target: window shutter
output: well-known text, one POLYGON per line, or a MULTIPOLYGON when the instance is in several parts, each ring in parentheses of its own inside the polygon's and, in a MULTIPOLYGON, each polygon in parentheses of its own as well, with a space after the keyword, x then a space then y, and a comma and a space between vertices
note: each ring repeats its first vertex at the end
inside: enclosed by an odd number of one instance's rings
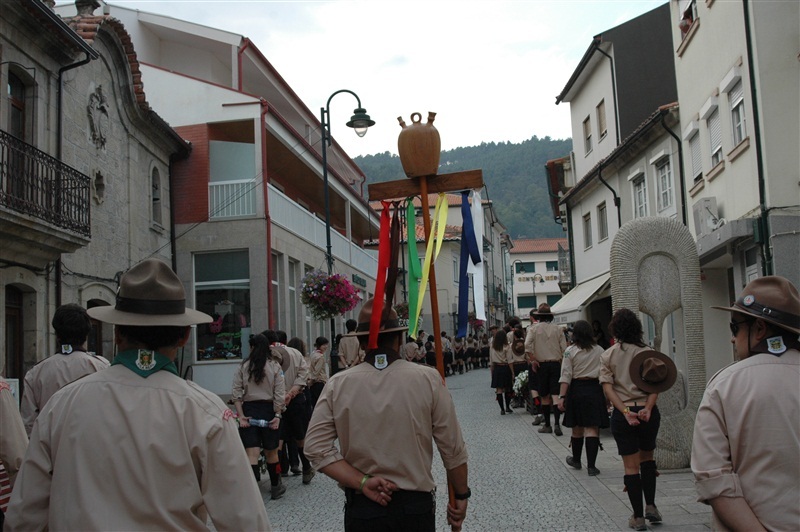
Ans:
POLYGON ((743 88, 740 80, 731 90, 729 93, 729 101, 732 107, 741 99, 743 98, 743 88))
POLYGON ((699 134, 696 134, 691 137, 689 141, 689 145, 691 153, 692 169, 692 174, 694 178, 701 174, 702 169, 701 158, 701 154, 699 138, 699 134))
POLYGON ((600 103, 597 108, 598 129, 601 135, 605 133, 607 129, 606 122, 605 104, 603 99, 600 103))
POLYGON ((721 127, 718 110, 715 110, 709 117, 707 122, 710 138, 710 143, 712 154, 721 144, 721 127))

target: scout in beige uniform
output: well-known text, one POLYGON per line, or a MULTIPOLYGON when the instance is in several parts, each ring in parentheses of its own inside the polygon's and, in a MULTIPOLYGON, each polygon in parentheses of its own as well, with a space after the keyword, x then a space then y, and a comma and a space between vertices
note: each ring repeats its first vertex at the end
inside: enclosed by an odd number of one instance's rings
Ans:
MULTIPOLYGON (((544 426, 540 427, 538 433, 552 433, 553 429, 550 423, 550 415, 553 403, 553 397, 558 395, 560 386, 559 381, 561 370, 561 361, 567 346, 566 339, 560 327, 552 322, 553 316, 548 303, 542 303, 531 315, 539 321, 528 328, 525 343, 525 350, 532 355, 532 367, 535 372, 541 404, 544 426)), ((560 413, 557 408, 554 412, 555 435, 559 436, 563 434, 560 425, 560 413)))
POLYGON ((601 357, 600 382, 607 398, 614 407, 611 419, 611 429, 624 465, 624 482, 633 511, 628 525, 636 530, 646 530, 645 518, 653 523, 661 522, 662 516, 655 504, 657 470, 653 455, 660 422, 660 414, 656 404, 658 394, 669 389, 674 384, 677 374, 676 366, 667 355, 652 350, 642 342, 643 330, 638 317, 629 309, 622 308, 616 311, 611 320, 610 329, 616 340, 616 344, 604 352, 601 357), (642 495, 646 506, 642 506, 642 495))
POLYGON ((91 308, 88 313, 94 318, 115 325, 115 340, 120 351, 109 369, 89 375, 59 390, 42 410, 32 432, 30 445, 18 476, 7 515, 6 530, 204 530, 209 516, 217 530, 270 530, 261 494, 251 472, 232 411, 216 395, 178 377, 174 359, 180 347, 188 341, 192 324, 212 322, 211 316, 186 308, 183 284, 164 262, 149 258, 122 275, 116 305, 91 308))
POLYGON ((238 415, 239 431, 257 482, 261 481, 259 459, 262 447, 266 455, 267 470, 270 478, 272 499, 279 499, 287 488, 282 484, 278 464, 278 452, 280 437, 279 429, 284 408, 285 388, 283 373, 279 364, 274 360, 266 337, 259 334, 250 339, 251 352, 248 358, 242 362, 234 375, 232 386, 232 398, 238 415), (250 423, 252 419, 269 422, 267 426, 257 426, 250 423))
POLYGON ((109 367, 109 362, 104 358, 92 355, 86 352, 87 336, 91 328, 91 321, 85 309, 77 304, 65 304, 56 310, 52 322, 57 338, 59 349, 57 353, 41 361, 27 372, 24 381, 24 390, 20 408, 27 433, 30 434, 37 416, 52 395, 65 385, 82 377, 109 367))
POLYGON ((513 380, 511 369, 511 357, 507 334, 505 330, 500 329, 496 331, 490 350, 490 364, 491 386, 496 392, 496 400, 500 407, 501 416, 513 412, 511 405, 511 391, 513 380), (505 396, 505 408, 503 401, 505 396))
POLYGON ((325 355, 329 347, 329 342, 327 338, 320 336, 315 341, 315 349, 311 354, 309 360, 309 364, 308 385, 311 393, 312 409, 315 406, 328 378, 325 365, 325 355))
POLYGON ((713 527, 719 530, 800 530, 800 414, 800 297, 795 286, 783 277, 769 276, 750 281, 734 305, 723 309, 731 312, 732 341, 738 361, 719 372, 710 380, 696 417, 691 460, 699 501, 710 504, 713 510, 713 527))
MULTIPOLYGON (((17 405, 17 401, 12 395, 10 386, 0 375, 0 462, 3 466, 11 487, 13 487, 16 476, 22 462, 28 443, 28 438, 17 405)), ((0 482, 0 530, 3 530, 4 514, 6 499, 2 489, 2 482, 0 482)))
POLYGON ((348 331, 340 340, 338 349, 339 363, 340 369, 347 369, 358 364, 363 360, 364 354, 360 346, 358 339, 354 334, 357 324, 356 320, 347 320, 346 324, 348 331))
MULTIPOLYGON (((435 369, 402 360, 398 353, 406 327, 400 327, 395 311, 389 307, 381 325, 377 348, 369 351, 363 364, 331 377, 322 393, 313 414, 306 442, 306 453, 318 469, 338 482, 346 490, 345 530, 435 530, 434 497, 432 491, 437 487, 431 472, 433 446, 435 442, 456 495, 456 505, 448 505, 448 520, 455 531, 459 530, 465 516, 469 491, 467 483, 467 453, 451 397, 435 369)), ((367 345, 373 300, 367 300, 359 315, 358 333, 367 345)))

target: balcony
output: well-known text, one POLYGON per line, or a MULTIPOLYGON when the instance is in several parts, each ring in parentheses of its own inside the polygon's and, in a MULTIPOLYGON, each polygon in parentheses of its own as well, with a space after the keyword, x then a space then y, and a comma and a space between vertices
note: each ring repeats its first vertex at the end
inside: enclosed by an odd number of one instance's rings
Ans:
POLYGON ((90 237, 90 178, 6 132, 0 130, 0 223, 0 258, 41 268, 64 253, 70 253, 88 244, 90 237))

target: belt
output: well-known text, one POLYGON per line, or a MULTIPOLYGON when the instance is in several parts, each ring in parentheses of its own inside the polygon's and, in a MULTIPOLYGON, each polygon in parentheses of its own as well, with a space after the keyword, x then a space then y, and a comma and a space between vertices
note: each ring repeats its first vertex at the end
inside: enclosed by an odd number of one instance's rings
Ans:
POLYGON ((629 407, 644 406, 646 405, 646 400, 639 400, 635 401, 626 401, 622 404, 629 407))
POLYGON ((499 363, 493 362, 492 364, 496 366, 507 366, 510 364, 506 363, 499 363))
POLYGON ((575 378, 572 380, 581 381, 598 381, 599 383, 599 379, 598 378, 586 377, 581 377, 579 378, 575 378))

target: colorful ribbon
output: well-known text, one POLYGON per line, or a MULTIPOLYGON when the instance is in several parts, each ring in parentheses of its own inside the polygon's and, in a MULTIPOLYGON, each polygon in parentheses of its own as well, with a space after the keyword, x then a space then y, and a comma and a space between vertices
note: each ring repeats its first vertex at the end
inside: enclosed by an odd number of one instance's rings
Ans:
MULTIPOLYGON (((467 267, 467 272, 472 275, 473 298, 475 310, 475 316, 477 320, 486 321, 485 302, 484 285, 485 287, 484 270, 484 261, 482 260, 477 262, 469 261, 467 267)), ((481 251, 483 245, 484 225, 482 199, 479 190, 472 190, 471 210, 475 240, 481 251)))
POLYGON ((391 246, 390 241, 390 223, 389 202, 381 201, 382 207, 380 229, 379 249, 378 256, 378 267, 376 279, 376 285, 371 319, 370 322, 370 331, 368 345, 368 349, 373 349, 377 348, 377 342, 381 321, 385 299, 385 293, 386 275, 390 259, 391 246))
POLYGON ((412 338, 416 338, 416 334, 418 323, 413 323, 411 319, 412 312, 416 309, 419 298, 419 285, 421 277, 421 267, 419 262, 417 246, 416 231, 415 209, 412 196, 407 199, 406 221, 407 229, 407 240, 409 263, 408 271, 409 275, 408 284, 409 333, 410 331, 412 338))
POLYGON ((469 203, 469 191, 462 191, 462 202, 461 206, 462 222, 461 252, 459 270, 459 291, 458 314, 458 329, 455 337, 462 338, 466 336, 468 319, 469 295, 469 277, 467 273, 467 263, 470 261, 477 263, 481 261, 481 255, 475 238, 472 215, 469 203))
MULTIPOLYGON (((442 209, 442 205, 446 202, 444 193, 439 193, 434 213, 434 217, 430 235, 427 242, 425 259, 422 271, 422 276, 419 288, 419 295, 416 308, 410 325, 414 329, 409 331, 409 335, 416 337, 418 324, 425 292, 426 291, 431 264, 435 262, 441 249, 444 236, 448 212, 447 208, 442 209)), ((425 217, 429 213, 423 213, 425 217)))

